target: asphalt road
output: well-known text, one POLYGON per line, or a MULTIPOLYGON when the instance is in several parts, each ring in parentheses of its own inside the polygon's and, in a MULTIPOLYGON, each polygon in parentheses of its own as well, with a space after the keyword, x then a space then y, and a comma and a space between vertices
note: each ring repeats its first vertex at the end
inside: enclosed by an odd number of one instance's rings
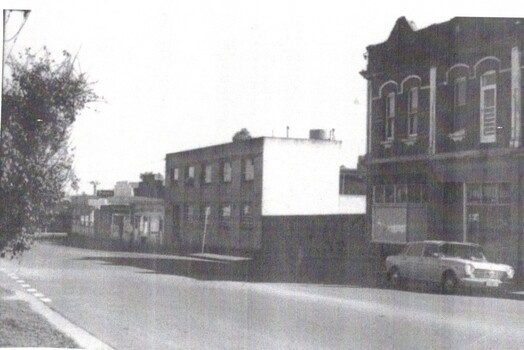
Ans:
POLYGON ((457 295, 450 296, 418 291, 399 291, 348 286, 307 285, 235 282, 191 277, 188 258, 174 256, 169 258, 147 254, 98 251, 60 246, 47 243, 37 243, 19 262, 0 259, 0 266, 6 271, 15 273, 47 297, 49 305, 74 323, 82 327, 116 349, 522 349, 524 342, 524 302, 502 298, 457 295), (172 266, 169 272, 160 266, 172 266))

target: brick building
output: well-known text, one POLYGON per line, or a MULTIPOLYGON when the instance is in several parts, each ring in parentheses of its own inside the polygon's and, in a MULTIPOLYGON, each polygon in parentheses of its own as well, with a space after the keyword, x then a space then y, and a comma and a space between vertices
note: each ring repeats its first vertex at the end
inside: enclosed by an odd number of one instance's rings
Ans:
POLYGON ((367 68, 361 73, 368 83, 368 110, 367 115, 368 223, 373 241, 384 246, 427 238, 475 242, 481 243, 489 256, 495 260, 522 267, 523 249, 523 199, 524 149, 522 145, 522 94, 523 88, 521 52, 524 46, 524 20, 516 18, 472 18, 458 17, 417 31, 403 16, 398 19, 389 37, 385 42, 367 47, 367 68))
POLYGON ((255 252, 261 249, 264 235, 271 236, 281 220, 298 221, 307 216, 314 216, 320 222, 334 215, 349 214, 341 211, 339 197, 339 173, 341 161, 341 142, 329 138, 303 139, 260 137, 218 145, 168 154, 166 158, 166 241, 170 237, 173 243, 198 251, 202 244, 204 232, 206 230, 206 247, 211 251, 234 251, 255 252))

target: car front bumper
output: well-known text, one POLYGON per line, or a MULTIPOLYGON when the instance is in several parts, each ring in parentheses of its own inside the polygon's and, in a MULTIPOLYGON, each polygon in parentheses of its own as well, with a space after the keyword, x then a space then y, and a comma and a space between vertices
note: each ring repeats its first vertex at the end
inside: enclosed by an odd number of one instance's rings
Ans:
POLYGON ((509 284, 511 284, 507 281, 503 281, 498 279, 480 278, 461 278, 460 281, 461 286, 472 288, 501 288, 505 287, 509 284))

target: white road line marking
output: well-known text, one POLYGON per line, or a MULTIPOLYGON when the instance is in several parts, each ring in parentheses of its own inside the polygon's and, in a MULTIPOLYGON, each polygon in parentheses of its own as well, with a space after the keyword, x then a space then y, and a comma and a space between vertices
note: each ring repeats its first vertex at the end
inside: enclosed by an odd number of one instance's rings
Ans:
POLYGON ((25 280, 16 280, 17 283, 21 284, 25 284, 25 280))
POLYGON ((22 284, 21 286, 24 288, 29 288, 32 287, 28 284, 22 284))
POLYGON ((37 289, 33 288, 28 288, 27 291, 33 293, 37 292, 37 289))
POLYGON ((14 279, 18 279, 19 278, 15 275, 9 275, 10 278, 14 279))
POLYGON ((40 298, 40 300, 46 303, 50 303, 52 300, 49 298, 40 298))
POLYGON ((44 297, 44 294, 40 293, 33 293, 33 295, 39 298, 44 297))

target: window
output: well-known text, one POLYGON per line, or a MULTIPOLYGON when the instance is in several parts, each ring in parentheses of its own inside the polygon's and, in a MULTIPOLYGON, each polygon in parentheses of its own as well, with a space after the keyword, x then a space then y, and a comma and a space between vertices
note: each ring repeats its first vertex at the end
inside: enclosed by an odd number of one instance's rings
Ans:
POLYGON ((489 71, 481 76, 480 115, 480 142, 485 143, 489 143, 496 142, 496 94, 497 90, 496 79, 496 73, 493 71, 489 71))
POLYGON ((392 185, 386 185, 385 188, 385 203, 394 203, 395 201, 395 196, 394 186, 392 185))
POLYGON ((429 243, 425 245, 423 257, 436 257, 435 253, 436 254, 438 254, 440 251, 440 246, 437 244, 431 244, 429 243))
POLYGON ((208 204, 201 206, 201 220, 203 225, 205 225, 207 220, 207 225, 209 225, 211 216, 211 206, 208 204))
POLYGON ((178 173, 178 168, 172 168, 171 171, 171 181, 176 182, 178 181, 179 174, 178 173))
POLYGON ((468 184, 467 187, 467 202, 470 203, 481 203, 482 199, 482 188, 480 184, 468 184))
POLYGON ((418 122, 417 118, 418 108, 418 87, 410 88, 408 95, 408 136, 413 136, 417 134, 417 126, 418 122))
POLYGON ((484 184, 482 187, 482 193, 483 197, 482 198, 482 202, 488 204, 493 204, 498 202, 498 188, 497 184, 484 184))
POLYGON ((241 220, 241 227, 246 228, 251 228, 253 224, 252 213, 252 209, 250 204, 248 203, 244 203, 243 205, 242 203, 241 220))
POLYGON ((509 204, 511 201, 511 187, 509 183, 478 183, 476 184, 467 184, 467 204, 509 204))
POLYGON ((249 158, 244 160, 244 180, 246 181, 250 181, 254 180, 254 164, 253 159, 249 158))
POLYGON ((134 227, 137 231, 138 230, 140 229, 141 217, 140 215, 135 215, 134 218, 134 227))
POLYGON ((396 185, 396 196, 395 194, 396 202, 399 203, 406 203, 408 200, 408 194, 407 185, 403 184, 404 185, 396 185))
POLYGON ((416 243, 411 245, 406 254, 408 256, 420 256, 422 255, 423 247, 423 243, 416 243))
POLYGON ((501 183, 503 184, 499 184, 499 188, 498 189, 499 193, 498 200, 499 198, 499 203, 504 204, 510 203, 511 199, 511 187, 509 183, 501 183))
POLYGON ((374 187, 374 203, 384 203, 384 186, 380 185, 374 187))
POLYGON ((194 183, 195 171, 195 167, 193 166, 188 166, 186 169, 186 173, 185 180, 186 184, 191 185, 195 184, 194 183))
POLYGON ((373 203, 424 203, 425 199, 425 185, 421 184, 414 183, 410 184, 382 185, 373 186, 373 203))
POLYGON ((392 140, 394 137, 394 129, 395 107, 395 93, 391 93, 387 96, 386 101, 386 109, 385 132, 385 136, 386 140, 392 140))
POLYGON ((423 186, 420 184, 409 184, 408 187, 408 202, 413 203, 420 203, 424 201, 422 190, 423 192, 423 186))
POLYGON ((202 182, 206 184, 208 184, 212 182, 212 166, 208 164, 203 166, 203 171, 202 182))
POLYGON ((466 77, 460 77, 454 80, 454 104, 455 108, 460 107, 466 105, 466 77))
POLYGON ((194 221, 194 209, 193 205, 186 205, 185 210, 186 208, 184 215, 185 213, 185 219, 186 223, 190 223, 194 221))
POLYGON ((463 119, 461 116, 466 111, 462 107, 466 105, 466 95, 467 81, 466 77, 459 77, 454 80, 454 93, 453 116, 453 131, 458 131, 464 128, 464 124, 463 119))
POLYGON ((222 168, 223 182, 231 182, 231 178, 232 170, 231 163, 226 161, 226 162, 223 163, 222 168))
POLYGON ((220 222, 222 227, 228 227, 230 226, 231 210, 231 205, 223 205, 221 209, 221 222, 220 222))

